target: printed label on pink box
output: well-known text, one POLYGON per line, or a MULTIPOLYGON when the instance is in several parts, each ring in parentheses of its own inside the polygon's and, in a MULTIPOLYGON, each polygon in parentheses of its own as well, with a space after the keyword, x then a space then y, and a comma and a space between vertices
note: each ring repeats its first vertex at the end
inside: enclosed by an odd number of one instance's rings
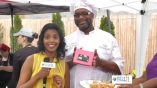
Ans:
POLYGON ((87 51, 80 49, 76 49, 73 60, 73 63, 78 64, 87 65, 91 66, 93 61, 94 53, 94 52, 87 51))

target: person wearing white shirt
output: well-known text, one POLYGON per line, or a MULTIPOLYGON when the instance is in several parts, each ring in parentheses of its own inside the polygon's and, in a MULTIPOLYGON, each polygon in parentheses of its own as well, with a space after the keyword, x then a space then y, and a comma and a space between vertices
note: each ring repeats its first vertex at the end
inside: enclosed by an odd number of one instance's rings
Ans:
POLYGON ((118 46, 118 44, 115 38, 110 34, 106 32, 94 27, 92 23, 93 23, 93 19, 96 14, 95 15, 95 10, 92 6, 85 2, 78 2, 73 4, 72 10, 74 14, 74 19, 75 23, 78 28, 78 30, 77 30, 71 34, 65 37, 66 45, 66 61, 70 63, 72 61, 74 53, 74 48, 80 49, 81 48, 83 50, 94 52, 96 53, 94 57, 93 64, 92 66, 89 66, 78 64, 73 65, 71 69, 70 70, 70 88, 84 88, 80 85, 80 81, 87 80, 94 80, 111 81, 112 79, 112 75, 115 74, 120 74, 123 72, 122 71, 124 60, 121 55, 120 50, 118 46))

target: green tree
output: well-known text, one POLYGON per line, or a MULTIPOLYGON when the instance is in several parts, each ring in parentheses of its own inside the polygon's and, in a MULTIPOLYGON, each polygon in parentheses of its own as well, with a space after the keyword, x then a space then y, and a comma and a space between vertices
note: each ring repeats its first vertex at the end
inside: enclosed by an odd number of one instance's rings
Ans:
MULTIPOLYGON (((102 16, 100 22, 100 27, 99 28, 107 32, 109 32, 108 25, 108 18, 104 16, 102 16)), ((114 37, 115 35, 115 31, 114 30, 115 28, 113 22, 110 20, 111 33, 114 37)))
MULTIPOLYGON (((22 27, 22 23, 21 19, 19 15, 15 15, 14 18, 14 25, 13 30, 10 31, 11 39, 11 44, 13 43, 14 46, 14 51, 17 51, 20 47, 17 43, 17 37, 14 37, 14 41, 12 41, 13 37, 12 39, 12 33, 15 33, 19 31, 22 27)), ((11 49, 13 49, 12 45, 11 46, 12 48, 11 49)), ((12 51, 13 51, 13 50, 12 50, 12 51)))
POLYGON ((61 21, 61 17, 60 13, 53 13, 52 16, 52 23, 54 23, 58 25, 62 30, 63 34, 65 33, 64 28, 64 24, 62 20, 61 21))

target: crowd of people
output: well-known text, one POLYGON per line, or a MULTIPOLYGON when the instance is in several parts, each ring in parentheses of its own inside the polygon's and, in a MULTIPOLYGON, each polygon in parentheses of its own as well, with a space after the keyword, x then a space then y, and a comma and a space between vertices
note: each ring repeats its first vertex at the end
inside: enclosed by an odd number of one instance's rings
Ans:
MULTIPOLYGON (((101 30, 93 26, 93 20, 96 15, 96 10, 93 6, 88 3, 84 2, 73 3, 71 10, 74 17, 74 21, 78 29, 74 32, 69 35, 64 37, 63 32, 60 27, 53 23, 45 24, 40 33, 39 38, 37 44, 37 48, 31 44, 34 39, 38 38, 38 34, 32 32, 32 29, 27 28, 23 28, 18 32, 13 35, 17 38, 17 42, 22 48, 18 50, 13 54, 10 53, 10 47, 2 43, 0 46, 0 50, 1 54, 0 59, 0 88, 5 88, 6 86, 9 88, 84 88, 80 85, 80 81, 85 80, 101 80, 109 82, 113 81, 112 80, 112 75, 122 75, 122 69, 124 64, 124 60, 121 55, 120 50, 116 38, 111 35, 111 34, 101 30), (86 65, 73 63, 74 56, 77 49, 81 49, 87 51, 94 52, 94 56, 93 58, 92 65, 88 66, 86 65), (54 67, 41 67, 45 64, 54 65, 54 67)), ((120 85, 121 88, 157 88, 156 80, 157 82, 157 53, 148 65, 142 77, 134 79, 132 85, 120 85)))

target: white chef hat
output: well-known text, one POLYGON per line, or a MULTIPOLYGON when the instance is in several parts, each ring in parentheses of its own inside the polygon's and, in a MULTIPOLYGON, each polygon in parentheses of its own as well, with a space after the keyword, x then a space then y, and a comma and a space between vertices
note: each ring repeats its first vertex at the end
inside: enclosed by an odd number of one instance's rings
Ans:
POLYGON ((96 7, 90 3, 85 0, 74 0, 74 1, 71 6, 70 9, 73 14, 75 13, 75 10, 82 8, 86 9, 93 13, 95 16, 97 12, 97 11, 96 7))

